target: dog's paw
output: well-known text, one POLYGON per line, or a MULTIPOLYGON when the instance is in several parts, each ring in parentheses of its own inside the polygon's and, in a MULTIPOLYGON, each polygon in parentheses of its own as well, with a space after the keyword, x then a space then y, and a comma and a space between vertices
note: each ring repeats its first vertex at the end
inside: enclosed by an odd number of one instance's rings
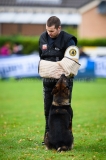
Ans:
POLYGON ((74 143, 72 143, 72 144, 69 148, 69 150, 72 150, 74 146, 74 143))
POLYGON ((61 152, 61 148, 60 146, 57 150, 57 152, 61 152))
POLYGON ((59 147, 57 150, 57 152, 65 151, 69 150, 67 146, 61 146, 63 147, 59 147))
POLYGON ((71 147, 72 150, 74 146, 74 142, 71 147))
POLYGON ((46 149, 46 151, 50 149, 46 146, 45 151, 46 149))

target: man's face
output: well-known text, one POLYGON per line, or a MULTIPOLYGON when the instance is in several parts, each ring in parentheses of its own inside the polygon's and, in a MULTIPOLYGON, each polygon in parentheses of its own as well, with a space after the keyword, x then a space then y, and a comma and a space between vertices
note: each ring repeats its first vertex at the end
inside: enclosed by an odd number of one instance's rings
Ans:
POLYGON ((49 28, 46 24, 46 28, 48 35, 52 38, 54 38, 58 37, 59 34, 61 29, 61 26, 57 27, 59 28, 57 30, 54 25, 50 27, 49 28))

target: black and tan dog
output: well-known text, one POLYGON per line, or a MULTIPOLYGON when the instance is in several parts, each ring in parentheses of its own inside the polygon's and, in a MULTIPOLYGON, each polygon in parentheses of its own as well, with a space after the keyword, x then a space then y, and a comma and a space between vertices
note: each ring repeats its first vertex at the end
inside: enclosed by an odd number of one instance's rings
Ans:
POLYGON ((68 84, 68 79, 65 75, 61 75, 60 79, 59 79, 54 88, 52 92, 53 96, 53 100, 52 105, 50 111, 48 125, 49 123, 49 132, 46 133, 45 140, 45 144, 48 149, 55 149, 58 151, 64 151, 71 150, 73 146, 73 140, 72 125, 73 112, 71 107, 69 103, 70 92, 68 84))

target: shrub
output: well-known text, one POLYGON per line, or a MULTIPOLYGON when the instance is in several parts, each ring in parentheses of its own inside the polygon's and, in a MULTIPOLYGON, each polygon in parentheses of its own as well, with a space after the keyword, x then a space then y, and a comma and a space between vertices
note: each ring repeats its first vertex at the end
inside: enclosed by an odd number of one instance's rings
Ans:
MULTIPOLYGON (((39 48, 38 43, 39 39, 38 35, 37 37, 33 37, 19 36, 1 36, 0 39, 0 46, 1 46, 6 42, 10 42, 11 44, 11 48, 14 43, 19 43, 23 45, 23 53, 25 54, 29 54, 35 51, 38 51, 38 46, 39 48)), ((78 39, 78 46, 106 46, 106 38, 102 39, 78 39)))

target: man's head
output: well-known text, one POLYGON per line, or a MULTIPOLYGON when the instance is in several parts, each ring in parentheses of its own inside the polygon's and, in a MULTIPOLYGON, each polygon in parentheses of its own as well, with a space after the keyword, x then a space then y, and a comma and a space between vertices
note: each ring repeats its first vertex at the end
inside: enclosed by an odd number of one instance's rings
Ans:
POLYGON ((59 18, 55 16, 50 17, 47 21, 46 25, 46 29, 48 34, 51 38, 55 38, 58 37, 59 34, 61 30, 61 23, 59 18))

